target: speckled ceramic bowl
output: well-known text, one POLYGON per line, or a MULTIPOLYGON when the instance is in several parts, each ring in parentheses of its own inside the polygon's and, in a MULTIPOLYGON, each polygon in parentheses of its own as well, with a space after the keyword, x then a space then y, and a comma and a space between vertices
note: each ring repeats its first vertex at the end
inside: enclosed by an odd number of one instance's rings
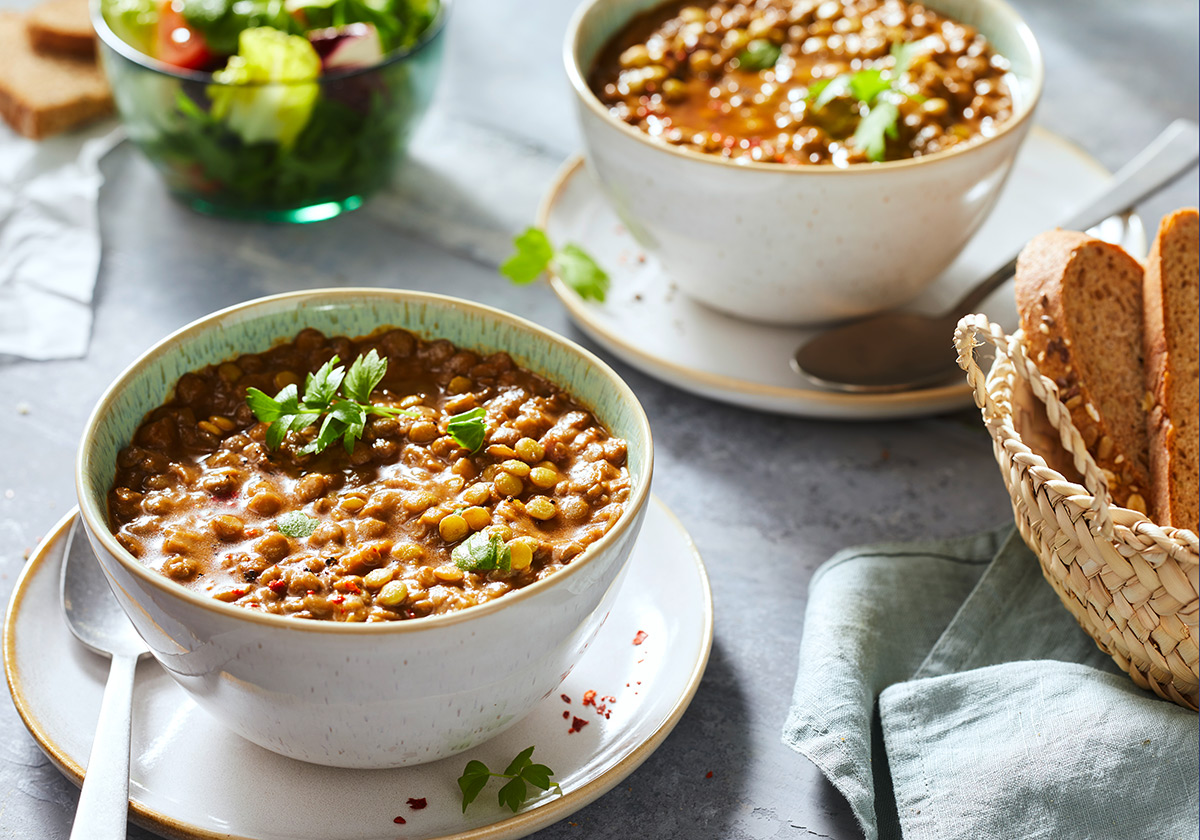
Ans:
POLYGON ((192 323, 155 345, 123 372, 103 395, 85 428, 75 470, 82 521, 117 597, 161 665, 201 706, 236 733, 276 753, 319 764, 363 768, 396 767, 434 760, 472 747, 509 727, 564 680, 604 621, 643 518, 653 469, 649 422, 632 391, 606 364, 568 340, 504 312, 458 299, 414 292, 370 289, 337 289, 279 295, 235 306, 192 323), (116 458, 148 411, 163 403, 182 373, 249 352, 260 352, 310 326, 332 335, 364 336, 385 325, 398 327, 484 353, 505 350, 520 364, 554 381, 587 406, 610 431, 626 440, 633 491, 622 519, 573 563, 557 573, 496 600, 459 612, 394 623, 354 624, 302 620, 254 612, 199 595, 144 567, 116 541, 106 526, 106 494, 114 479, 116 458))
POLYGON ((586 80, 603 45, 637 14, 660 4, 663 0, 585 0, 568 27, 564 49, 566 69, 574 90, 588 165, 618 214, 640 244, 659 258, 681 290, 702 303, 740 317, 778 324, 813 324, 861 316, 897 307, 919 294, 951 263, 992 209, 1028 129, 1042 86, 1044 64, 1029 28, 1003 0, 928 0, 923 5, 978 28, 1010 63, 1015 112, 993 137, 919 159, 853 165, 845 168, 736 162, 664 143, 612 116, 590 89, 586 80))

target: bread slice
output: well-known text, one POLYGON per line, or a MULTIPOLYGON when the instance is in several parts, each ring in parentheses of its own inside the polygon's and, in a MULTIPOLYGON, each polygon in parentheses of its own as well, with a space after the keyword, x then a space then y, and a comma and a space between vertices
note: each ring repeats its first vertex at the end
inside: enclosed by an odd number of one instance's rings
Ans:
POLYGON ((1200 215, 1195 207, 1176 211, 1163 220, 1147 262, 1144 287, 1146 387, 1149 397, 1147 418, 1149 439, 1150 513, 1157 524, 1199 531, 1200 505, 1198 478, 1200 455, 1200 263, 1200 215))
POLYGON ((1144 391, 1142 286, 1144 273, 1141 264, 1119 247, 1081 233, 1058 230, 1039 235, 1027 245, 1018 258, 1015 285, 1017 302, 1027 349, 1042 373, 1057 382, 1060 395, 1093 458, 1105 473, 1110 494, 1115 504, 1147 512, 1148 472, 1148 439, 1141 398, 1144 391))
POLYGON ((95 37, 90 17, 88 0, 47 0, 29 11, 26 22, 29 39, 35 49, 45 52, 93 57, 95 53, 95 37))
POLYGON ((37 140, 110 113, 114 107, 109 86, 95 61, 41 53, 34 50, 27 35, 25 17, 18 13, 0 11, 0 115, 20 134, 37 140))

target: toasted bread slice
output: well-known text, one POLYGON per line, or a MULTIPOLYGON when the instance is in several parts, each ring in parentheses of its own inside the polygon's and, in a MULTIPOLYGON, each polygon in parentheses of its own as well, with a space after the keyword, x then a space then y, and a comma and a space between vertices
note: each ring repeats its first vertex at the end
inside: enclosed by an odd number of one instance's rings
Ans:
POLYGON ((38 51, 92 57, 95 53, 95 38, 90 19, 88 0, 46 0, 29 11, 26 22, 30 42, 38 51))
POLYGON ((110 113, 113 105, 110 89, 95 61, 41 53, 34 50, 28 38, 24 15, 12 12, 0 12, 0 115, 20 134, 36 140, 110 113))
POLYGON ((1150 489, 1150 510, 1155 523, 1197 531, 1200 514, 1198 476, 1200 457, 1200 263, 1200 215, 1195 207, 1176 211, 1163 220, 1147 262, 1144 287, 1146 388, 1150 398, 1148 414, 1150 489))
POLYGON ((1038 235, 1019 255, 1015 282, 1017 303, 1028 351, 1042 373, 1053 379, 1088 449, 1106 476, 1109 492, 1116 504, 1146 512, 1148 485, 1148 440, 1142 402, 1144 387, 1142 291, 1143 267, 1123 249, 1081 233, 1058 230, 1038 235))

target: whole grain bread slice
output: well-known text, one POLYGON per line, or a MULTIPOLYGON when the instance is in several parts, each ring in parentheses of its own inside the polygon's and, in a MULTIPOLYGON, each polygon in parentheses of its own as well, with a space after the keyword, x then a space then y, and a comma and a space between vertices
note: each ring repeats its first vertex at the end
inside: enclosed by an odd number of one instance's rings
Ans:
POLYGON ((1149 439, 1150 511, 1156 524, 1199 531, 1200 503, 1198 496, 1198 472, 1200 468, 1200 279, 1200 216, 1196 208, 1185 208, 1164 217, 1147 262, 1144 287, 1146 383, 1149 406, 1147 417, 1149 439))
POLYGON ((88 0, 46 0, 30 10, 26 19, 27 30, 31 44, 39 51, 91 57, 95 55, 95 37, 90 18, 88 0))
POLYGON ((1148 438, 1142 404, 1144 388, 1142 287, 1144 270, 1139 262, 1119 247, 1081 233, 1057 230, 1036 236, 1019 255, 1015 281, 1016 297, 1027 349, 1042 373, 1057 382, 1059 393, 1092 456, 1104 473, 1114 503, 1147 513, 1148 471, 1148 438))
POLYGON ((101 71, 93 60, 47 54, 34 51, 28 37, 24 15, 17 13, 0 11, 0 115, 20 134, 37 140, 112 112, 113 104, 110 89, 101 71))

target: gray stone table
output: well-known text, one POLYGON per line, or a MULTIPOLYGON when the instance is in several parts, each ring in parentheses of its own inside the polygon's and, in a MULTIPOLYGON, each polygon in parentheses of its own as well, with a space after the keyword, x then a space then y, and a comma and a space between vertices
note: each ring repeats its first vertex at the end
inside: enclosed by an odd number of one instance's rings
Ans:
MULTIPOLYGON (((518 312, 587 344, 545 286, 514 290, 493 270, 509 235, 528 221, 556 165, 579 147, 569 91, 560 66, 560 41, 573 4, 570 0, 457 0, 449 32, 447 61, 436 107, 419 138, 398 193, 356 213, 319 225, 295 228, 231 224, 193 214, 166 197, 150 167, 126 144, 106 158, 100 205, 104 250, 96 293, 94 334, 86 358, 52 363, 0 362, 0 595, 6 599, 31 547, 74 502, 72 467, 79 431, 103 385, 153 340, 216 308, 287 289, 346 284, 413 287, 469 297, 518 312), (438 189, 447 174, 470 189, 438 189)), ((647 407, 658 445, 655 491, 683 520, 707 561, 716 602, 715 639, 709 668, 688 712, 659 750, 618 788, 538 838, 693 838, 719 840, 861 836, 843 801, 812 766, 780 744, 779 733, 790 698, 810 574, 837 549, 864 541, 962 534, 1000 524, 1011 514, 987 439, 974 410, 904 423, 838 423, 776 417, 705 401, 609 359, 647 407)), ((1112 169, 1125 161, 1175 117, 1197 118, 1197 4, 1192 0, 1014 0, 1038 36, 1046 55, 1049 79, 1037 121, 1075 141, 1112 169)), ((66 838, 78 793, 44 758, 9 703, 0 703, 0 838, 66 838)), ((1197 203, 1196 171, 1139 209, 1150 226, 1173 207, 1197 203)), ((152 836, 132 827, 133 839, 152 836)))

